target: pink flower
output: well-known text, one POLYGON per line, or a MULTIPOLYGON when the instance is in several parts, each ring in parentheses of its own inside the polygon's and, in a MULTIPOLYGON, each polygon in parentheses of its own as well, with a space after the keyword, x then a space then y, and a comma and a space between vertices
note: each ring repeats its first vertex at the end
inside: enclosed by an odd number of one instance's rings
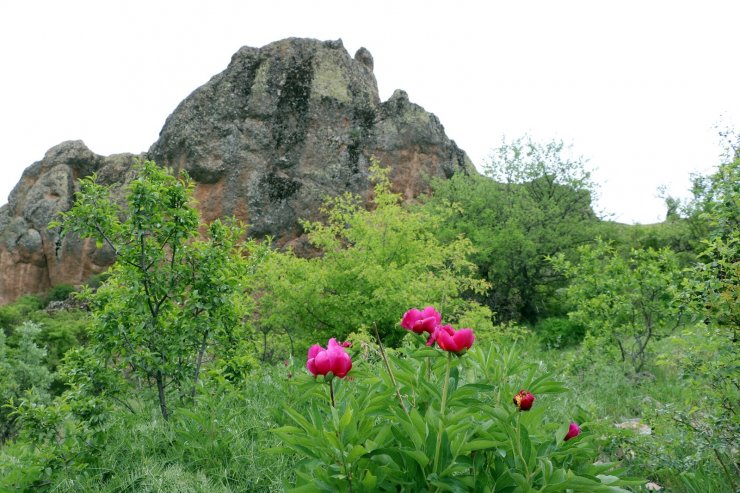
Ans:
POLYGON ((471 347, 475 339, 475 336, 472 329, 466 328, 455 330, 449 325, 444 325, 437 328, 426 345, 432 345, 435 339, 441 349, 452 352, 458 353, 471 347))
POLYGON ((429 333, 431 335, 441 323, 441 315, 431 306, 427 306, 423 310, 413 309, 408 310, 404 315, 401 322, 401 326, 406 329, 418 334, 425 332, 429 333))
POLYGON ((580 434, 581 430, 578 424, 574 422, 570 422, 569 429, 565 437, 564 436, 564 441, 567 441, 578 436, 580 434))
POLYGON ((308 357, 306 366, 309 372, 315 377, 319 375, 326 375, 330 373, 337 377, 342 378, 352 369, 352 362, 350 357, 336 340, 333 338, 328 341, 327 350, 317 344, 313 345, 308 351, 308 357))
POLYGON ((514 403, 520 411, 526 411, 530 410, 536 397, 531 392, 524 390, 519 390, 521 391, 512 398, 514 403))

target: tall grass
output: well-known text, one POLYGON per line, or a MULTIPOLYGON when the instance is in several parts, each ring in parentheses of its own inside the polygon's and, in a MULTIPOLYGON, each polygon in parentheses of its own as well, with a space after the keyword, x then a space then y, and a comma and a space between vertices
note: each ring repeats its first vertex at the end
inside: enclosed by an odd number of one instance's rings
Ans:
POLYGON ((136 414, 125 412, 116 413, 107 431, 107 439, 98 454, 98 460, 80 473, 68 474, 61 472, 54 477, 55 485, 48 491, 63 492, 201 492, 206 493, 240 491, 270 492, 283 491, 285 483, 290 480, 293 458, 285 455, 263 453, 267 449, 278 445, 277 440, 269 430, 276 426, 277 413, 288 394, 284 387, 285 369, 264 369, 241 388, 222 389, 198 397, 193 405, 180 407, 168 422, 164 422, 155 404, 135 406, 136 414))

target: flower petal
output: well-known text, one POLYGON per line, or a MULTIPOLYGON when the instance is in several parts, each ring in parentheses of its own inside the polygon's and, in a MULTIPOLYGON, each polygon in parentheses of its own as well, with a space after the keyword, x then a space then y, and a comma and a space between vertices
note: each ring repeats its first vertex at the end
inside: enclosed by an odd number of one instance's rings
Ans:
POLYGON ((407 330, 411 330, 418 333, 415 327, 418 321, 424 318, 423 317, 422 312, 415 308, 409 310, 405 313, 403 317, 400 325, 407 330))
POLYGON ((455 332, 453 338, 457 346, 462 349, 470 349, 475 339, 475 336, 473 330, 469 328, 464 328, 455 332))
POLYGON ((315 357, 320 351, 324 350, 324 348, 317 344, 315 344, 309 348, 308 353, 308 359, 310 359, 315 358, 315 357))

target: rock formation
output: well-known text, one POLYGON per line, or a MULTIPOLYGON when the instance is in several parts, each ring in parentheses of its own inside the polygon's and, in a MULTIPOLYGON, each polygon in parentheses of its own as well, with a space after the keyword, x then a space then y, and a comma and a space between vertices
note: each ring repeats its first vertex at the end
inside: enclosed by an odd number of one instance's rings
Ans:
MULTIPOLYGON (((370 52, 362 47, 352 59, 340 42, 290 38, 259 48, 242 47, 233 57, 227 69, 188 96, 168 118, 158 138, 145 157, 177 170, 185 168, 197 183, 195 192, 203 218, 208 221, 230 214, 248 223, 250 233, 256 236, 272 235, 280 245, 300 237, 299 218, 315 219, 322 197, 348 191, 369 194, 368 169, 371 155, 392 168, 393 187, 410 199, 427 190, 430 177, 450 177, 457 172, 474 172, 467 155, 448 138, 437 118, 409 100, 405 92, 398 89, 388 101, 380 102, 370 52)), ((79 178, 96 171, 102 183, 125 182, 136 156, 128 154, 105 157, 94 154, 79 141, 63 143, 49 150, 44 158, 27 169, 0 212, 0 303, 7 303, 22 294, 41 291, 59 283, 79 284, 114 261, 109 251, 97 251, 93 244, 69 236, 62 241, 46 227, 57 211, 69 209, 79 178)))

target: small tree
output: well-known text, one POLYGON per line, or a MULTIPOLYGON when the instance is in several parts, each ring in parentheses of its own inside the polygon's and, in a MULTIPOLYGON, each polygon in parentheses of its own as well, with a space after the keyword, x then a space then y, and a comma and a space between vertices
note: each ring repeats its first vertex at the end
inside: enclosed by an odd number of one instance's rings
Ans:
POLYGON ((117 259, 106 282, 93 294, 88 293, 96 318, 92 338, 101 357, 112 364, 127 369, 142 382, 155 382, 162 416, 167 420, 169 415, 167 396, 173 390, 181 397, 195 394, 205 353, 211 344, 240 325, 242 311, 240 278, 245 262, 238 244, 242 230, 234 224, 217 221, 205 229, 205 239, 199 236, 199 216, 192 203, 193 182, 183 172, 178 179, 149 160, 136 167, 137 178, 127 187, 126 206, 118 206, 112 197, 110 188, 97 183, 95 175, 81 180, 81 189, 71 210, 63 214, 60 222, 63 234, 76 233, 85 238, 94 238, 99 248, 105 245, 116 253, 117 259))
POLYGON ((475 266, 467 259, 473 250, 469 241, 461 237, 445 245, 437 239, 440 218, 420 212, 411 212, 402 206, 400 196, 391 192, 387 170, 376 163, 371 168, 371 178, 375 184, 372 210, 365 210, 359 197, 348 194, 327 200, 322 210, 327 216, 326 222, 307 222, 303 224, 313 245, 321 251, 321 256, 309 259, 296 257, 292 252, 273 254, 263 265, 259 299, 260 325, 278 331, 288 329, 295 334, 302 335, 345 337, 348 333, 364 328, 372 332, 375 325, 387 343, 398 342, 398 313, 403 313, 408 305, 419 306, 434 304, 449 318, 456 320, 475 311, 490 325, 490 312, 474 302, 464 301, 462 292, 483 292, 488 285, 475 277, 475 266))
POLYGON ((578 248, 579 262, 569 262, 562 255, 552 259, 553 266, 569 278, 570 283, 566 290, 567 299, 575 309, 569 313, 570 318, 584 325, 593 336, 612 341, 618 347, 621 360, 631 365, 636 372, 641 371, 646 362, 648 347, 651 341, 669 334, 680 324, 681 310, 674 302, 674 294, 680 273, 675 255, 669 249, 655 250, 633 250, 624 255, 599 238, 594 245, 588 245, 578 248))
POLYGON ((451 180, 440 180, 434 183, 434 195, 426 204, 431 210, 448 209, 450 204, 457 204, 447 215, 440 229, 440 238, 447 240, 463 233, 477 249, 471 258, 478 266, 481 274, 492 286, 483 299, 500 320, 526 320, 533 322, 545 316, 559 313, 550 303, 556 289, 562 286, 562 276, 555 274, 545 258, 562 252, 571 253, 578 246, 592 239, 597 221, 591 208, 596 189, 583 159, 570 157, 563 142, 554 141, 540 144, 525 136, 493 150, 484 168, 485 177, 456 175, 451 180))
POLYGON ((690 269, 686 269, 682 293, 684 302, 700 317, 697 327, 672 341, 676 351, 668 364, 678 365, 681 370, 692 377, 686 383, 703 397, 684 409, 670 410, 671 421, 678 424, 703 446, 698 450, 710 450, 735 491, 740 473, 740 466, 737 462, 737 437, 740 432, 740 418, 737 411, 740 406, 740 383, 737 370, 740 365, 738 349, 740 320, 740 154, 736 146, 730 161, 721 164, 714 174, 694 178, 694 198, 684 209, 690 212, 689 219, 701 226, 704 236, 696 264, 690 269))

